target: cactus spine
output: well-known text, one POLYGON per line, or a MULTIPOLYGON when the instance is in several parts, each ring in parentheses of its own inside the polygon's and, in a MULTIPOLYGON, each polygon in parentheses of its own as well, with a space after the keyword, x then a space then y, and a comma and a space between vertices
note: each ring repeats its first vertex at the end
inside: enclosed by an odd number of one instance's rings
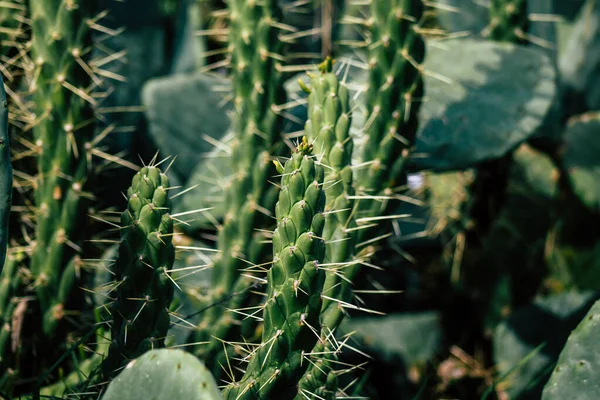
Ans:
POLYGON ((96 102, 90 92, 93 86, 90 74, 84 67, 92 45, 90 22, 95 10, 95 1, 85 0, 31 0, 30 5, 32 28, 32 58, 34 62, 33 80, 31 88, 35 102, 35 123, 33 129, 35 144, 38 150, 38 175, 35 188, 35 200, 37 211, 36 239, 30 266, 31 272, 36 280, 36 290, 45 322, 43 327, 46 334, 52 334, 59 320, 64 316, 64 305, 57 296, 59 290, 71 291, 74 276, 63 273, 80 241, 75 234, 80 228, 85 215, 86 188, 91 178, 91 172, 89 145, 94 133, 94 106, 96 102))
MULTIPOLYGON (((214 260, 213 277, 214 292, 210 303, 216 303, 227 297, 230 293, 244 291, 253 281, 241 275, 240 270, 261 262, 265 238, 257 229, 267 227, 272 223, 268 215, 276 200, 277 190, 267 180, 276 173, 271 160, 282 131, 282 119, 277 112, 277 105, 286 101, 281 68, 281 56, 283 45, 278 37, 280 28, 275 25, 281 18, 277 2, 272 0, 262 1, 230 0, 228 4, 230 12, 230 27, 231 61, 235 109, 234 124, 235 138, 232 148, 233 177, 225 191, 226 197, 226 214, 218 235, 217 248, 219 252, 214 260)), ((233 314, 213 307, 207 314, 194 341, 210 341, 208 346, 198 348, 197 355, 206 361, 217 377, 222 373, 216 353, 222 353, 222 343, 214 338, 226 340, 231 337, 233 314)), ((243 295, 231 300, 228 309, 238 309, 245 300, 243 295)))
POLYGON ((297 392, 296 385, 307 366, 307 362, 303 362, 305 352, 310 351, 316 343, 321 305, 321 295, 324 279, 324 271, 319 267, 324 257, 325 243, 321 237, 325 220, 323 213, 326 198, 322 188, 324 170, 310 155, 311 147, 305 138, 282 170, 281 189, 276 207, 277 227, 273 235, 273 265, 268 273, 268 293, 263 315, 264 327, 261 344, 251 353, 245 375, 240 381, 232 384, 223 390, 226 399, 260 399, 272 396, 282 399, 293 398, 297 392))
MULTIPOLYGON (((393 199, 396 191, 404 189, 407 180, 405 169, 417 131, 420 102, 424 94, 422 73, 425 54, 425 43, 420 33, 418 24, 423 16, 424 6, 422 0, 371 1, 371 19, 368 23, 371 35, 369 58, 369 85, 367 93, 367 103, 368 117, 364 128, 366 139, 364 158, 365 167, 357 175, 357 194, 366 197, 359 202, 360 217, 368 217, 382 214, 388 199, 393 199)), ((364 238, 369 230, 361 229, 359 237, 364 238)))
POLYGON ((0 100, 2 103, 2 108, 0 111, 0 273, 1 273, 5 262, 8 239, 9 218, 12 201, 12 181, 13 177, 10 153, 10 144, 8 128, 8 112, 6 96, 3 79, 0 78, 0 100))
POLYGON ((173 283, 168 273, 174 262, 174 247, 172 243, 173 221, 170 213, 170 201, 168 197, 169 181, 166 175, 162 173, 157 166, 143 167, 133 178, 131 186, 128 191, 128 206, 121 216, 121 239, 116 266, 117 277, 120 281, 118 286, 116 299, 111 308, 112 321, 111 336, 112 340, 108 356, 103 365, 104 375, 111 377, 124 362, 134 358, 150 349, 163 346, 170 322, 168 309, 173 297, 173 283))

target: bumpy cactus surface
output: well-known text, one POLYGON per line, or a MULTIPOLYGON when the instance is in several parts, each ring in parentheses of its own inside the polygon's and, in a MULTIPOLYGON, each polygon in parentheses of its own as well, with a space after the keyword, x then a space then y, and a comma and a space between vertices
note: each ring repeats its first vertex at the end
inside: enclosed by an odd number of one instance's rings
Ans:
POLYGON ((108 356, 103 365, 105 376, 112 376, 122 364, 153 348, 163 346, 170 322, 168 309, 173 297, 174 285, 172 279, 168 274, 174 262, 174 247, 172 243, 173 227, 173 220, 170 214, 169 181, 157 166, 143 167, 133 178, 132 184, 127 193, 128 201, 127 209, 121 214, 121 241, 115 267, 117 278, 119 282, 115 301, 110 309, 112 317, 111 327, 112 340, 108 356))
MULTIPOLYGON (((250 264, 258 264, 262 261, 265 237, 260 228, 266 228, 271 224, 270 213, 276 200, 277 189, 267 181, 275 172, 272 162, 273 153, 280 140, 283 118, 277 113, 277 105, 285 102, 281 56, 284 43, 278 38, 281 29, 276 23, 281 20, 280 11, 276 1, 262 1, 229 0, 227 4, 230 12, 230 58, 235 112, 234 121, 235 140, 231 145, 231 156, 233 175, 225 190, 225 217, 218 234, 217 248, 220 252, 214 257, 213 280, 214 291, 210 301, 218 303, 228 298, 231 292, 243 292, 253 282, 246 277, 242 277, 242 271, 250 264)), ((196 342, 211 341, 208 345, 198 347, 198 355, 209 363, 215 374, 222 372, 217 355, 223 351, 221 340, 231 340, 232 320, 238 317, 218 307, 209 310, 194 338, 196 342)), ((245 295, 241 294, 227 305, 229 309, 243 308, 245 295)))
MULTIPOLYGON (((425 57, 425 42, 419 31, 419 22, 423 16, 424 6, 422 0, 371 1, 371 16, 368 27, 371 36, 368 61, 369 69, 369 83, 366 95, 368 114, 364 129, 366 140, 363 158, 365 165, 357 174, 358 183, 357 192, 367 198, 360 201, 360 211, 368 216, 374 214, 378 215, 385 207, 386 201, 393 197, 398 188, 406 184, 406 165, 416 136, 418 124, 418 112, 424 95, 422 63, 425 57)), ((361 230, 361 237, 368 231, 361 230)))
POLYGON ((44 331, 50 335, 64 316, 62 312, 64 305, 57 296, 60 287, 67 291, 71 290, 75 279, 68 273, 63 273, 73 254, 73 248, 80 244, 80 239, 73 235, 82 228, 82 223, 85 219, 86 201, 89 197, 85 192, 92 175, 89 150, 94 131, 94 106, 97 102, 92 95, 93 81, 88 70, 83 67, 89 60, 89 48, 92 44, 90 24, 96 9, 96 2, 85 0, 34 0, 29 3, 33 38, 31 47, 35 71, 31 89, 35 103, 35 121, 33 129, 35 143, 38 153, 38 173, 35 190, 35 199, 37 210, 36 240, 30 268, 37 281, 36 288, 42 310, 45 314, 44 331))
POLYGON ((273 235, 273 264, 268 273, 268 293, 263 315, 264 325, 261 344, 248 356, 249 361, 245 374, 241 380, 226 387, 224 393, 227 399, 293 398, 297 390, 295 386, 307 366, 304 356, 315 344, 317 340, 315 333, 319 328, 319 316, 324 278, 324 270, 320 268, 324 255, 325 244, 321 236, 325 220, 323 213, 326 198, 322 187, 324 173, 323 168, 315 162, 311 145, 304 139, 296 151, 280 170, 281 177, 281 189, 276 207, 277 227, 273 235))

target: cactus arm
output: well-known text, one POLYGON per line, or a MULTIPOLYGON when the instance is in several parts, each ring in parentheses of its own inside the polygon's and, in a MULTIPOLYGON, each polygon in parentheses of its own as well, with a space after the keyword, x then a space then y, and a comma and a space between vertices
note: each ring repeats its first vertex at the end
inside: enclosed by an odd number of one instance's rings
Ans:
MULTIPOLYGON (((284 78, 281 69, 281 57, 284 47, 278 37, 280 30, 275 24, 281 20, 281 11, 275 1, 260 1, 230 0, 228 4, 230 12, 231 71, 235 112, 233 122, 235 137, 232 146, 232 164, 233 176, 225 188, 225 218, 218 233, 217 246, 218 251, 213 264, 213 290, 208 306, 222 303, 232 292, 240 293, 227 304, 227 310, 239 309, 246 300, 248 289, 253 281, 241 275, 241 271, 250 265, 263 263, 266 249, 264 235, 257 229, 268 229, 272 223, 272 217, 263 210, 272 210, 277 197, 277 188, 267 181, 276 173, 272 161, 277 146, 281 144, 280 135, 283 125, 283 119, 277 112, 276 106, 285 102, 284 78)), ((210 308, 204 315, 201 324, 193 335, 192 342, 209 343, 197 347, 196 355, 205 361, 218 380, 223 371, 219 364, 223 359, 223 341, 237 338, 233 331, 239 325, 234 322, 239 316, 218 306, 210 308)))
MULTIPOLYGON (((97 6, 94 0, 33 0, 29 2, 32 28, 32 59, 35 63, 31 88, 35 102, 33 134, 38 153, 38 174, 35 187, 36 219, 36 240, 30 265, 30 269, 36 280, 36 290, 45 320, 51 320, 55 314, 52 309, 60 286, 63 272, 74 252, 71 248, 77 246, 80 241, 75 235, 85 217, 86 205, 85 189, 91 175, 91 168, 87 146, 94 134, 94 109, 95 101, 90 94, 90 89, 93 85, 91 77, 81 64, 86 63, 92 44, 90 22, 97 6)), ((45 327, 55 327, 57 323, 48 323, 45 327)))
POLYGON ((307 370, 298 384, 299 392, 295 399, 317 396, 328 399, 335 395, 337 388, 331 360, 336 354, 331 338, 344 316, 341 304, 352 301, 352 282, 345 279, 345 271, 354 268, 355 222, 353 215, 354 203, 353 177, 351 166, 353 142, 350 136, 351 116, 348 91, 332 71, 332 60, 328 58, 319 67, 320 72, 312 76, 308 103, 309 115, 305 130, 308 138, 314 145, 316 157, 324 167, 324 188, 326 199, 323 238, 326 242, 325 264, 328 265, 323 290, 324 297, 320 317, 322 328, 319 340, 311 352, 314 362, 310 362, 307 370))
POLYGON ((9 218, 12 201, 12 167, 10 153, 10 144, 8 126, 8 115, 7 102, 3 79, 0 78, 0 100, 1 104, 0 115, 0 273, 1 273, 5 263, 8 240, 9 218))
POLYGON ((226 387, 223 392, 226 399, 260 399, 277 397, 281 399, 294 398, 296 391, 296 385, 308 364, 303 361, 304 353, 310 351, 316 343, 319 325, 320 299, 325 273, 319 266, 324 257, 325 244, 321 238, 324 222, 323 212, 325 200, 323 189, 323 168, 310 157, 310 145, 304 140, 298 149, 286 163, 282 175, 280 196, 276 207, 277 227, 273 235, 273 246, 274 262, 267 276, 268 285, 267 300, 264 309, 264 328, 261 343, 249 357, 249 364, 241 380, 226 387))
POLYGON ((121 240, 116 265, 116 276, 120 281, 117 291, 117 298, 110 309, 112 317, 111 336, 112 340, 107 358, 103 363, 104 376, 111 377, 128 360, 135 358, 151 348, 162 347, 169 327, 170 319, 168 309, 173 297, 174 286, 168 274, 173 265, 175 251, 172 243, 173 221, 170 215, 170 201, 167 195, 170 180, 157 167, 149 166, 141 169, 133 178, 131 186, 128 190, 128 206, 121 216, 121 240))
MULTIPOLYGON (((369 23, 371 42, 369 50, 369 86, 366 96, 368 114, 364 129, 366 138, 364 157, 364 168, 357 171, 357 193, 365 198, 359 201, 357 217, 369 217, 379 215, 385 210, 385 202, 381 203, 381 197, 393 199, 396 190, 406 185, 407 180, 405 168, 416 137, 420 104, 424 95, 422 72, 422 66, 425 56, 425 44, 418 25, 423 16, 424 6, 422 0, 389 0, 371 2, 371 19, 369 23)), ((360 235, 361 239, 367 236, 368 230, 362 229, 360 235)))

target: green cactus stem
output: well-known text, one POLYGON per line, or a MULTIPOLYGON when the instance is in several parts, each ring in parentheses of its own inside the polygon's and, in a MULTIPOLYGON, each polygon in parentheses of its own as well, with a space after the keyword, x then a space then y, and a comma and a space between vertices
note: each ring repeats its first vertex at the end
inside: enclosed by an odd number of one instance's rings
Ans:
MULTIPOLYGON (((31 72, 34 79, 30 88, 33 93, 35 121, 33 125, 33 133, 38 155, 38 173, 35 185, 35 203, 37 207, 35 241, 30 267, 32 273, 36 280, 36 290, 45 321, 61 315, 53 310, 59 289, 68 291, 72 288, 61 287, 65 282, 62 278, 64 270, 81 242, 79 232, 87 210, 86 203, 90 196, 86 192, 91 176, 89 145, 94 133, 94 106, 96 101, 89 92, 94 85, 88 69, 82 67, 87 64, 92 44, 90 25, 95 12, 96 2, 92 0, 30 0, 32 35, 31 51, 34 68, 31 72)), ((56 323, 43 324, 45 328, 56 327, 56 323)), ((52 329, 44 331, 48 335, 52 334, 52 329)))
POLYGON ((268 293, 263 315, 264 327, 261 344, 248 356, 249 362, 245 374, 239 382, 235 382, 225 388, 223 393, 226 399, 262 399, 267 398, 290 399, 296 395, 296 385, 307 367, 304 354, 310 351, 316 343, 319 329, 319 317, 324 276, 324 271, 319 266, 324 258, 325 244, 321 237, 325 220, 323 214, 325 195, 322 187, 324 174, 323 169, 310 155, 311 147, 305 138, 291 158, 280 171, 282 177, 279 200, 276 206, 277 227, 273 235, 273 264, 268 273, 268 293))
MULTIPOLYGON (((229 0, 228 4, 230 12, 231 72, 232 76, 235 113, 233 123, 235 134, 231 155, 233 174, 225 189, 225 217, 218 233, 217 247, 219 251, 214 260, 213 283, 214 292, 208 305, 219 304, 233 292, 242 293, 254 282, 240 275, 242 270, 253 264, 259 264, 265 261, 265 236, 259 229, 268 229, 272 223, 272 218, 269 214, 277 198, 277 188, 268 182, 275 173, 272 160, 281 139, 283 119, 278 113, 277 105, 285 102, 286 96, 283 84, 282 61, 283 45, 279 37, 280 28, 276 23, 281 20, 281 12, 275 0, 263 1, 229 0)), ((239 316, 218 306, 209 309, 203 316, 202 323, 193 337, 192 342, 210 342, 197 348, 196 355, 205 360, 217 378, 223 372, 219 364, 223 350, 222 341, 237 337, 231 331, 239 325, 233 322, 239 316)), ((229 310, 236 309, 245 302, 245 295, 241 294, 232 300, 233 304, 225 304, 229 310)))
POLYGON ((115 300, 110 309, 112 317, 111 332, 111 343, 108 356, 103 363, 103 370, 106 377, 111 377, 125 363, 151 349, 163 346, 170 322, 169 307, 173 297, 174 284, 167 272, 172 268, 175 252, 172 242, 173 228, 173 221, 170 213, 170 201, 168 197, 169 181, 166 175, 162 173, 158 167, 150 166, 142 168, 133 178, 131 186, 128 190, 128 206, 121 216, 121 240, 115 267, 119 283, 115 300))
MULTIPOLYGON (((382 215, 387 205, 396 196, 398 191, 404 189, 407 181, 405 168, 415 139, 418 125, 418 113, 424 93, 422 64, 425 57, 425 44, 418 25, 423 15, 424 7, 422 0, 371 1, 371 18, 368 24, 371 36, 369 51, 369 85, 367 93, 367 108, 368 116, 364 128, 366 139, 363 161, 364 167, 357 171, 357 193, 361 196, 357 218, 365 218, 382 215)), ((361 239, 368 236, 369 230, 362 229, 359 235, 361 239)))
POLYGON ((314 360, 308 367, 298 386, 300 391, 296 398, 300 399, 307 395, 334 396, 336 391, 332 359, 337 355, 331 337, 344 317, 342 304, 352 302, 352 281, 345 278, 346 273, 352 275, 357 266, 354 262, 355 230, 356 225, 353 215, 354 207, 351 163, 353 148, 353 142, 350 136, 351 116, 348 91, 332 71, 333 62, 328 57, 319 67, 319 73, 313 75, 310 83, 308 105, 309 112, 305 130, 310 142, 314 144, 316 157, 325 168, 324 189, 326 195, 325 222, 323 237, 327 244, 325 258, 327 267, 321 316, 322 331, 320 339, 311 353, 314 360))
POLYGON ((12 202, 12 181, 13 177, 10 150, 10 145, 8 125, 8 112, 6 94, 4 87, 4 81, 0 76, 0 101, 2 104, 2 108, 0 111, 0 272, 1 274, 5 261, 8 242, 9 218, 12 202))

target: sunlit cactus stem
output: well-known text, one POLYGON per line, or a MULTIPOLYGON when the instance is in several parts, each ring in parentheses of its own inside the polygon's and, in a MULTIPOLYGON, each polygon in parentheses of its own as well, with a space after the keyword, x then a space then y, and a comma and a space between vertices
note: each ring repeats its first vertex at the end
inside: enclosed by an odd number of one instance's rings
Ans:
POLYGON ((325 203, 325 195, 322 188, 323 180, 323 168, 316 163, 311 153, 311 145, 304 139, 296 151, 280 170, 281 177, 281 189, 276 209, 277 227, 273 235, 273 265, 267 275, 268 286, 266 303, 263 311, 264 327, 261 344, 248 357, 249 363, 242 379, 226 387, 223 394, 226 399, 264 399, 268 398, 291 399, 297 394, 296 384, 308 366, 303 354, 310 351, 316 343, 321 305, 321 296, 324 279, 324 270, 319 267, 324 257, 325 243, 321 237, 324 221, 323 211, 325 203))
POLYGON ((308 104, 308 118, 305 131, 310 142, 314 144, 315 155, 324 168, 324 190, 326 195, 325 220, 323 238, 326 242, 325 264, 327 265, 326 277, 323 289, 323 302, 320 318, 322 328, 319 341, 308 357, 311 361, 306 372, 298 384, 299 392, 296 399, 317 395, 324 398, 332 398, 336 391, 332 359, 337 356, 333 336, 344 315, 342 304, 352 302, 352 281, 344 276, 356 267, 354 256, 355 237, 354 202, 353 176, 351 168, 353 142, 350 136, 351 114, 348 90, 333 72, 333 60, 327 58, 319 67, 319 72, 311 74, 310 87, 303 87, 309 93, 308 104))

